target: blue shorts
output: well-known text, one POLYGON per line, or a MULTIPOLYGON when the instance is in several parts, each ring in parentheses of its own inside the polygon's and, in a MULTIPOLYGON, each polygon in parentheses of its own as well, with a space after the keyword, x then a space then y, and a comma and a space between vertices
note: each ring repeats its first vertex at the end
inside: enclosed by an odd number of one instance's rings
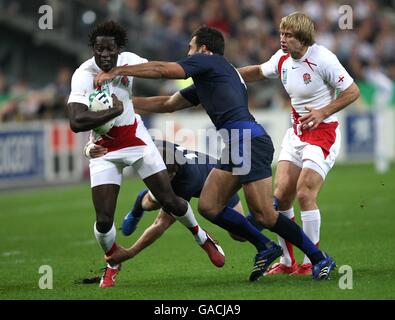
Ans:
POLYGON ((269 135, 265 134, 256 137, 249 141, 245 142, 241 142, 237 141, 225 146, 222 153, 217 169, 232 172, 232 174, 238 176, 241 184, 245 184, 251 182, 267 178, 272 176, 272 170, 271 166, 273 159, 274 149, 272 141, 269 135))

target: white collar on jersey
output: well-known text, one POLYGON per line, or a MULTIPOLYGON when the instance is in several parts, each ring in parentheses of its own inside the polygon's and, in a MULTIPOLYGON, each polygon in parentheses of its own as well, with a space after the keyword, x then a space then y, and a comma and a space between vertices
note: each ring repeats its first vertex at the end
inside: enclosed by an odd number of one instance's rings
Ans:
POLYGON ((309 56, 311 52, 312 46, 309 46, 306 52, 305 53, 301 58, 297 59, 292 58, 292 56, 291 57, 295 63, 296 62, 303 62, 303 60, 304 60, 309 56))

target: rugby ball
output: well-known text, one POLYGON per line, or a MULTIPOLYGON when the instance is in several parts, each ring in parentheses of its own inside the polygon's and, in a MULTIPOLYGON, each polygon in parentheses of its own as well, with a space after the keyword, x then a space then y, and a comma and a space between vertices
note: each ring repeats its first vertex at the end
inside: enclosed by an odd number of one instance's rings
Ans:
MULTIPOLYGON (((90 101, 89 108, 90 110, 95 112, 109 109, 113 107, 113 103, 112 98, 107 91, 103 90, 96 90, 90 95, 89 99, 90 101)), ((115 117, 104 124, 93 129, 93 131, 100 135, 106 134, 113 126, 115 122, 115 117)))

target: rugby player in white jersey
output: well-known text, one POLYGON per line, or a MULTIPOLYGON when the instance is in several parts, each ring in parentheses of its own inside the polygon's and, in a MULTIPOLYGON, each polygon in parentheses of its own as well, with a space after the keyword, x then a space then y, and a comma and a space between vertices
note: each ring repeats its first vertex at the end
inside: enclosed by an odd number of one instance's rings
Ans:
MULTIPOLYGON (((246 82, 250 82, 270 78, 279 78, 291 99, 292 108, 291 113, 292 127, 287 130, 282 142, 275 179, 274 203, 277 203, 279 212, 289 218, 294 219, 293 203, 296 197, 300 205, 303 229, 309 238, 318 246, 320 239, 320 232, 321 216, 316 200, 319 192, 329 171, 333 166, 340 149, 341 140, 339 124, 336 113, 349 105, 359 97, 359 89, 350 76, 333 53, 324 47, 314 43, 314 25, 311 19, 305 14, 297 12, 282 18, 280 25, 280 42, 281 48, 272 56, 270 60, 260 65, 246 66, 238 70, 246 82)), ((311 275, 311 261, 305 256, 302 264, 298 265, 294 257, 292 244, 279 237, 279 241, 284 251, 284 256, 268 270, 267 274, 277 274, 281 273, 305 275, 311 275)))
MULTIPOLYGON (((93 51, 94 57, 83 63, 75 72, 72 79, 70 96, 68 102, 68 110, 71 129, 75 132, 89 131, 115 118, 115 124, 107 134, 98 135, 92 131, 91 136, 92 142, 105 148, 106 154, 90 160, 90 173, 93 203, 96 211, 96 222, 94 226, 95 237, 108 257, 116 250, 114 216, 123 170, 127 166, 132 166, 158 201, 166 211, 170 213, 193 233, 197 242, 207 253, 210 259, 219 268, 225 263, 223 251, 207 233, 198 225, 191 208, 187 201, 175 195, 171 187, 170 180, 163 160, 139 116, 135 115, 131 100, 133 77, 120 77, 100 89, 111 92, 113 100, 113 108, 96 112, 89 110, 89 96, 95 90, 94 81, 96 74, 101 71, 110 71, 114 66, 135 65, 148 61, 131 52, 121 52, 127 41, 126 31, 118 24, 112 21, 108 21, 98 25, 90 34, 89 41, 93 51)), ((100 284, 102 288, 114 286, 116 276, 120 269, 120 265, 108 264, 100 284)))

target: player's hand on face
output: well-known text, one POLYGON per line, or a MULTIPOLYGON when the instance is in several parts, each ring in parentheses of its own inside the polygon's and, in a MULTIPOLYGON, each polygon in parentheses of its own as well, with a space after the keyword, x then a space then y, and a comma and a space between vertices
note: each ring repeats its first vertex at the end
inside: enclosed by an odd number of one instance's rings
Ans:
POLYGON ((103 156, 108 153, 108 149, 99 145, 97 145, 95 144, 89 151, 89 155, 91 158, 95 158, 103 156))
POLYGON ((114 108, 118 109, 119 113, 119 115, 122 114, 124 109, 123 104, 117 97, 115 94, 112 94, 111 96, 113 100, 113 108, 114 108))
POLYGON ((299 119, 302 129, 307 129, 312 130, 317 128, 318 126, 325 118, 324 112, 320 109, 316 109, 312 107, 307 106, 304 108, 310 112, 299 119))
POLYGON ((114 69, 114 68, 108 72, 104 72, 102 71, 97 74, 95 78, 95 87, 100 86, 110 81, 116 77, 116 73, 114 69))

